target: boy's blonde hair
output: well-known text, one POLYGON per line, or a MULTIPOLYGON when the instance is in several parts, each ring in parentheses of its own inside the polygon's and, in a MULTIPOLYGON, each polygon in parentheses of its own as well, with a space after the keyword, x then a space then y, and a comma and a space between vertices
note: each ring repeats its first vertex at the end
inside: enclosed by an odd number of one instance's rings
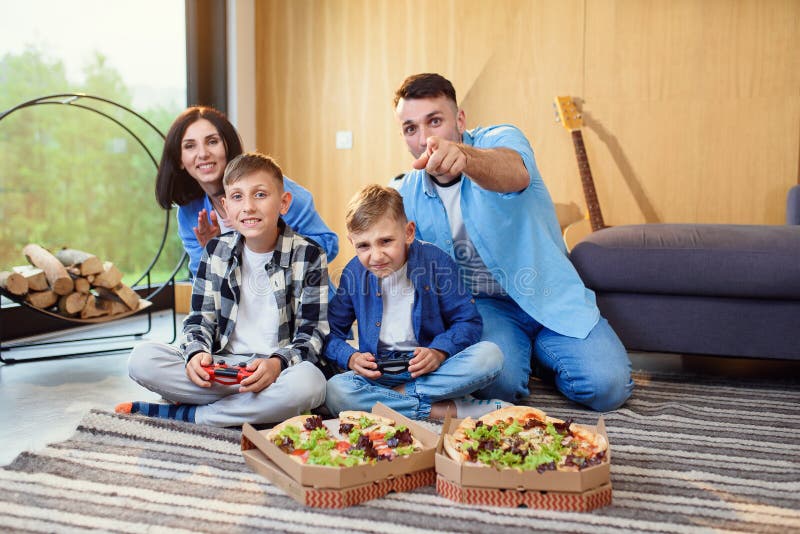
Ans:
POLYGON ((359 233, 367 230, 375 224, 378 220, 387 215, 396 221, 405 224, 407 220, 404 209, 402 196, 395 189, 374 184, 370 184, 362 188, 348 203, 345 217, 346 227, 349 233, 359 233))
POLYGON ((223 186, 227 187, 235 183, 245 176, 256 172, 263 171, 274 177, 283 190, 283 174, 281 169, 272 157, 256 152, 250 152, 241 154, 230 161, 226 166, 223 177, 223 186))

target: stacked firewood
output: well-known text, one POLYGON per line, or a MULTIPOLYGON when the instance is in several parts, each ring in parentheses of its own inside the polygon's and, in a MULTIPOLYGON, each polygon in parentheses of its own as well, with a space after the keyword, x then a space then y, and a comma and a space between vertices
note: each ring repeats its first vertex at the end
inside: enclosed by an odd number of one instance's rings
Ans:
POLYGON ((79 250, 64 248, 54 254, 37 244, 28 244, 22 250, 30 265, 13 267, 11 271, 0 272, 0 284, 7 293, 24 300, 32 306, 68 317, 85 319, 106 317, 111 320, 116 315, 139 309, 140 299, 138 294, 122 282, 122 273, 109 261, 101 262, 95 255, 79 250))

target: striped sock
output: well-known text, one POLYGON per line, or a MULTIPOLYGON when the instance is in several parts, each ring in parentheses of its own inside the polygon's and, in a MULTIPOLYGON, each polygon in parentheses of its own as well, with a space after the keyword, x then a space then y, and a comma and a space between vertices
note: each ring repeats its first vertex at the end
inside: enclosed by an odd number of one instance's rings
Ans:
POLYGON ((115 407, 115 413, 126 413, 133 414, 137 413, 146 416, 165 419, 171 419, 195 423, 195 417, 196 405, 185 405, 165 404, 142 402, 129 402, 120 404, 115 407))

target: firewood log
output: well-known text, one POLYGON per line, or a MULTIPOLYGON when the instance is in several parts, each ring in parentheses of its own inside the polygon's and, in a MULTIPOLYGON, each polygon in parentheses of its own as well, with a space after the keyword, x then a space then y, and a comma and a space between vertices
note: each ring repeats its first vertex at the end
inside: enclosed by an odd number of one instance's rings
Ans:
POLYGON ((32 291, 43 291, 49 289, 47 279, 42 269, 29 265, 25 265, 21 266, 16 266, 12 268, 13 271, 18 273, 25 277, 27 281, 29 290, 32 291))
POLYGON ((58 306, 59 312, 65 315, 72 316, 82 311, 85 305, 89 295, 85 293, 74 292, 70 294, 59 297, 58 306))
POLYGON ((90 285, 89 281, 85 278, 81 277, 75 277, 74 280, 75 287, 75 291, 79 293, 88 294, 90 291, 90 285))
POLYGON ((52 290, 58 295, 66 295, 72 292, 74 288, 74 284, 72 279, 61 262, 52 254, 42 247, 36 244, 28 244, 23 249, 23 253, 31 264, 42 269, 52 290))
POLYGON ((140 297, 133 289, 124 284, 120 284, 114 288, 110 289, 99 287, 96 288, 98 295, 104 298, 123 302, 130 310, 138 310, 140 297))
POLYGON ((96 306, 100 309, 104 310, 108 315, 116 315, 121 313, 125 313, 130 311, 128 307, 122 302, 118 300, 113 300, 97 298, 96 302, 96 306))
POLYGON ((48 289, 48 290, 36 292, 29 292, 26 296, 26 301, 35 307, 44 309, 52 306, 58 301, 58 295, 53 291, 48 289))
POLYGON ((94 286, 106 288, 110 289, 115 287, 121 283, 122 278, 122 274, 112 262, 107 261, 103 263, 103 272, 96 274, 93 282, 92 283, 94 286))
POLYGON ((85 305, 83 309, 80 313, 80 317, 84 319, 102 316, 108 314, 107 311, 102 309, 97 306, 97 301, 95 295, 89 294, 85 305))
POLYGON ((28 282, 21 274, 14 272, 4 271, 0 273, 0 286, 10 293, 18 296, 25 295, 28 291, 28 282))
POLYGON ((80 250, 65 248, 57 251, 56 256, 64 266, 74 266, 79 267, 81 276, 85 276, 91 274, 96 274, 103 271, 103 263, 94 255, 80 250))

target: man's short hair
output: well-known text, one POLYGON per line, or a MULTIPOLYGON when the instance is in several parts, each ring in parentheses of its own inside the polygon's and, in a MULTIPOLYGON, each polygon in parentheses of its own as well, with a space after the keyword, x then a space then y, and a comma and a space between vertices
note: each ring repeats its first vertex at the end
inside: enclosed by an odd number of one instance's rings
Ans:
POLYGON ((231 160, 226 166, 223 177, 223 186, 227 188, 237 182, 245 176, 252 174, 256 172, 263 171, 275 178, 282 188, 283 186, 283 174, 281 169, 272 157, 256 152, 248 152, 240 155, 231 160))
POLYGON ((451 100, 457 107, 456 91, 451 82, 439 74, 433 73, 422 73, 408 76, 394 94, 394 107, 396 107, 401 98, 405 100, 414 99, 433 98, 444 96, 451 100))
POLYGON ((348 203, 345 217, 346 227, 349 233, 358 233, 366 231, 384 217, 388 215, 393 219, 404 224, 407 222, 402 197, 398 191, 394 189, 375 184, 370 184, 362 188, 348 203))

